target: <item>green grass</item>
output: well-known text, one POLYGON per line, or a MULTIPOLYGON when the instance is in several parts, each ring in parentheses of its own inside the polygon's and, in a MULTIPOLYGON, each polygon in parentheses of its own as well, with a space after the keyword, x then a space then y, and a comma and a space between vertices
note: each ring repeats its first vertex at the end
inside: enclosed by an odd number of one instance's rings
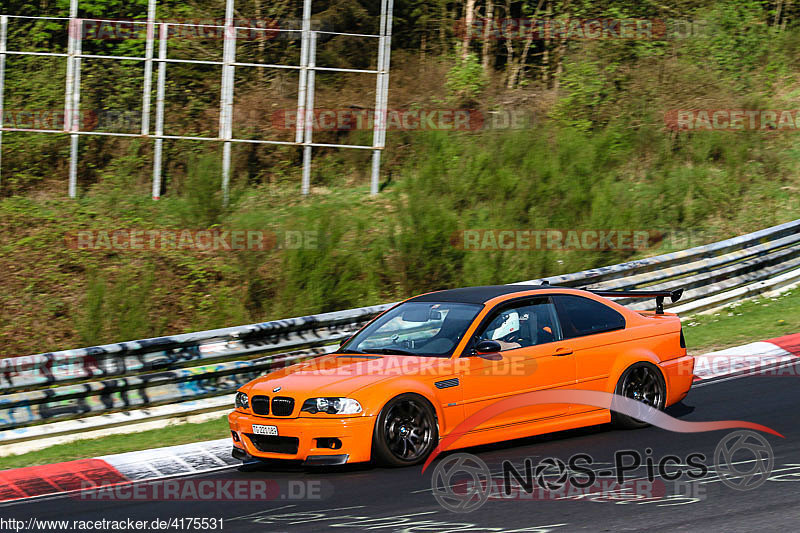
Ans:
POLYGON ((697 315, 690 321, 684 323, 684 331, 689 353, 695 355, 715 350, 794 333, 800 332, 800 290, 794 289, 774 298, 764 297, 735 303, 724 309, 709 315, 697 315))
POLYGON ((18 455, 0 457, 0 470, 82 459, 117 453, 121 453, 223 438, 230 435, 228 427, 227 418, 223 417, 202 423, 194 423, 168 426, 162 429, 151 430, 130 434, 114 435, 92 439, 80 440, 18 455))
MULTIPOLYGON (((737 303, 718 312, 708 315, 697 315, 683 325, 690 354, 697 355, 710 351, 793 333, 800 332, 800 290, 796 289, 774 298, 760 298, 737 303)), ((120 453, 222 438, 228 435, 227 418, 221 418, 203 423, 178 425, 127 435, 116 435, 94 439, 81 440, 19 455, 0 458, 0 469, 7 469, 87 458, 114 453, 120 453)))

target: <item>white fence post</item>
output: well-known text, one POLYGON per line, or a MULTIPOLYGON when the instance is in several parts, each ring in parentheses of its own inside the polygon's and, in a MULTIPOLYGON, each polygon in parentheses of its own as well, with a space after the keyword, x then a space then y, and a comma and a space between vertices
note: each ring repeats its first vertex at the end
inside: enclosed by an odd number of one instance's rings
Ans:
POLYGON ((229 202, 229 189, 231 154, 232 122, 235 75, 235 68, 233 64, 235 60, 237 31, 233 20, 234 0, 227 0, 226 7, 226 15, 224 32, 223 61, 221 85, 220 114, 220 138, 224 140, 223 148, 222 177, 223 203, 227 206, 229 202))
POLYGON ((373 153, 370 191, 371 195, 378 195, 379 187, 381 152, 385 146, 385 138, 388 125, 387 121, 388 111, 388 83, 391 46, 391 30, 393 7, 393 0, 382 0, 381 11, 380 34, 378 56, 376 90, 376 104, 373 135, 373 153))
POLYGON ((306 98, 306 79, 308 71, 308 50, 310 26, 311 0, 304 0, 301 39, 301 48, 300 65, 298 85, 298 99, 296 121, 295 143, 299 144, 303 142, 306 98))
POLYGON ((81 129, 80 110, 81 70, 82 38, 83 23, 82 19, 73 19, 77 28, 77 37, 73 45, 73 82, 71 99, 72 103, 69 115, 65 117, 65 122, 70 121, 70 131, 73 132, 70 136, 71 146, 70 152, 69 181, 69 196, 74 199, 77 195, 77 168, 79 153, 79 136, 77 132, 81 129))
POLYGON ((157 201, 160 197, 161 183, 162 161, 164 126, 164 109, 167 47, 169 27, 169 23, 161 23, 159 30, 159 63, 157 89, 155 134, 156 136, 154 150, 152 198, 157 201))
POLYGON ((4 122, 4 93, 5 71, 5 65, 7 41, 8 18, 5 14, 0 17, 0 186, 2 186, 2 141, 4 122))
POLYGON ((143 88, 141 135, 148 136, 150 132, 150 114, 152 85, 153 63, 155 33, 154 22, 156 14, 156 0, 149 0, 148 9, 148 16, 146 30, 146 44, 143 88))
POLYGON ((304 120, 305 134, 303 158, 302 191, 303 196, 309 194, 310 188, 311 159, 312 153, 314 114, 315 80, 315 69, 317 34, 316 30, 310 33, 309 44, 308 73, 307 80, 305 118, 304 120))

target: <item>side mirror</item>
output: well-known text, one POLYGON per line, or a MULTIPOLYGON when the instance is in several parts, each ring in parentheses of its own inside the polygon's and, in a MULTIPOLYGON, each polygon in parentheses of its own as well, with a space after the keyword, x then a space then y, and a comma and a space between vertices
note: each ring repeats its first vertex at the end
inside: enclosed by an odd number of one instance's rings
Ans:
POLYGON ((501 347, 500 343, 494 340, 485 340, 478 342, 475 348, 478 355, 483 354, 496 353, 501 351, 501 347))
POLYGON ((341 347, 343 346, 352 339, 353 336, 351 336, 341 341, 339 345, 339 348, 343 348, 341 347))

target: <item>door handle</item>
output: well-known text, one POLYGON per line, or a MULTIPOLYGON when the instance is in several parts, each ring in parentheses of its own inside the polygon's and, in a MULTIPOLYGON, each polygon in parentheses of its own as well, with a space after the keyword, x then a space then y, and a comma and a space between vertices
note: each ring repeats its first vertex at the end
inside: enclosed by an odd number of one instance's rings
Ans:
POLYGON ((563 356, 565 356, 573 353, 573 352, 572 348, 562 347, 557 349, 556 350, 554 354, 551 355, 558 357, 563 356))

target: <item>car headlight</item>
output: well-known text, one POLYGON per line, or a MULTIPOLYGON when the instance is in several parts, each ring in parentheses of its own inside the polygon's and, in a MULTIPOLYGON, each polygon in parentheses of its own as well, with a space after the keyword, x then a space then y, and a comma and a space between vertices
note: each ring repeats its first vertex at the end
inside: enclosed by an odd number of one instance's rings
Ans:
POLYGON ((235 396, 235 407, 243 409, 249 409, 249 404, 248 397, 245 393, 241 392, 237 392, 235 396))
POLYGON ((323 398, 312 398, 305 401, 301 410, 313 414, 321 412, 331 414, 356 414, 361 412, 362 408, 359 402, 354 399, 339 397, 325 397, 323 398))

